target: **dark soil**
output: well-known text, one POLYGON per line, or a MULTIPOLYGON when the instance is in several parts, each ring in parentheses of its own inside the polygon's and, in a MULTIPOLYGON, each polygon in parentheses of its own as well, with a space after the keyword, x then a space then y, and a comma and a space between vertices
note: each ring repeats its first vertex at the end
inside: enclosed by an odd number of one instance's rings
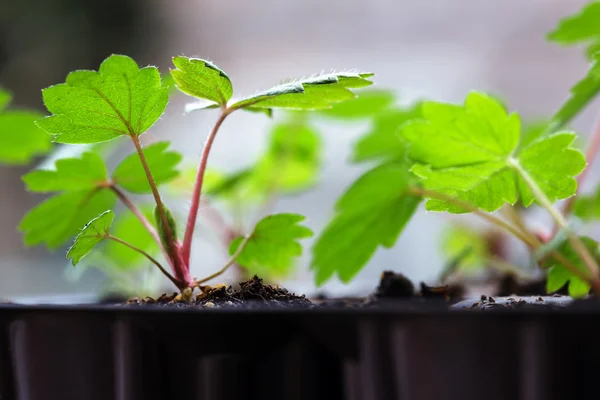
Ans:
POLYGON ((213 308, 217 307, 238 308, 248 308, 269 307, 274 308, 299 307, 304 308, 313 306, 313 303, 303 295, 299 296, 289 292, 287 289, 277 286, 273 286, 264 284, 262 279, 255 276, 249 280, 240 283, 238 288, 235 289, 231 286, 221 285, 213 287, 205 287, 202 293, 198 294, 195 299, 191 302, 182 301, 177 298, 177 293, 169 294, 164 294, 157 299, 147 298, 141 300, 136 298, 129 300, 127 304, 142 306, 146 305, 175 306, 181 308, 213 308))
POLYGON ((431 307, 447 309, 451 307, 460 309, 485 310, 542 308, 562 308, 568 304, 564 300, 569 298, 561 295, 545 296, 545 282, 524 285, 512 280, 505 279, 501 293, 510 293, 511 297, 504 296, 492 297, 484 296, 476 300, 464 300, 465 289, 459 285, 429 286, 421 282, 417 291, 412 281, 402 274, 386 271, 381 276, 379 284, 372 295, 365 297, 343 298, 331 298, 321 295, 311 301, 303 295, 297 295, 280 286, 264 284, 262 279, 256 276, 247 281, 239 283, 239 287, 220 285, 205 288, 190 302, 181 300, 177 293, 165 294, 156 299, 148 297, 143 299, 134 298, 126 302, 127 306, 158 306, 184 308, 312 308, 316 307, 337 308, 378 308, 391 306, 418 310, 427 307, 431 307))

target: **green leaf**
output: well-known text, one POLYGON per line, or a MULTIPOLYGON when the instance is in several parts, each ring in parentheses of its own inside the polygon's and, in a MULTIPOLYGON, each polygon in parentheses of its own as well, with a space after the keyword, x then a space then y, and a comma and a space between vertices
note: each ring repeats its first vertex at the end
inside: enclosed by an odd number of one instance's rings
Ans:
POLYGON ((385 110, 374 117, 370 130, 357 141, 354 146, 353 161, 358 162, 377 160, 391 161, 403 159, 406 154, 407 143, 399 137, 398 133, 402 128, 403 124, 413 119, 418 119, 421 115, 421 104, 415 104, 405 109, 397 108, 393 108, 385 110))
POLYGON ((322 110, 321 115, 333 118, 351 120, 362 119, 371 117, 392 105, 396 101, 393 92, 384 90, 369 90, 363 92, 354 99, 335 104, 329 109, 322 110))
MULTIPOLYGON (((156 185, 160 185, 170 181, 178 177, 179 173, 178 166, 183 157, 177 152, 168 150, 170 144, 167 142, 158 142, 145 147, 143 151, 156 185)), ((151 188, 138 154, 135 152, 125 158, 116 168, 112 175, 114 182, 130 192, 135 193, 151 193, 151 188)))
POLYGON ((72 260, 72 264, 74 266, 84 257, 100 242, 108 235, 108 232, 114 218, 114 214, 112 211, 108 210, 98 216, 87 223, 76 238, 73 244, 69 249, 67 253, 67 258, 72 260))
POLYGON ((279 85, 250 97, 240 100, 229 107, 236 109, 241 108, 267 109, 274 108, 305 110, 311 110, 329 108, 336 103, 354 98, 354 94, 350 89, 364 87, 373 83, 366 79, 373 75, 365 73, 333 73, 290 82, 279 85))
POLYGON ((573 205, 573 214, 578 217, 585 221, 589 221, 596 220, 600 219, 600 188, 597 188, 593 194, 589 195, 578 195, 573 205))
POLYGON ((321 164, 321 151, 322 145, 319 135, 312 126, 301 122, 292 121, 275 125, 271 132, 269 146, 266 152, 260 159, 254 168, 248 183, 252 186, 251 190, 254 194, 265 195, 275 192, 294 193, 305 189, 313 185, 316 181, 321 164))
POLYGON ((23 218, 18 229, 24 233, 24 241, 27 246, 31 246, 39 244, 46 244, 49 249, 55 249, 65 244, 79 232, 80 228, 92 218, 109 209, 113 208, 116 200, 115 194, 106 189, 100 190, 93 189, 84 191, 66 192, 51 197, 30 210, 23 218))
POLYGON ((461 225, 452 225, 444 232, 442 240, 442 249, 445 255, 449 259, 456 259, 462 254, 466 254, 460 261, 460 267, 469 270, 473 270, 485 268, 486 264, 486 260, 489 256, 489 251, 485 236, 479 231, 467 226, 461 225))
POLYGON ((35 192, 47 192, 68 190, 69 191, 79 191, 96 188, 107 182, 107 172, 105 163, 97 153, 87 152, 82 154, 80 158, 70 158, 60 159, 55 162, 55 170, 35 170, 23 176, 23 180, 27 186, 27 190, 35 192))
POLYGON ((600 53, 595 55, 595 60, 591 65, 586 76, 575 84, 570 91, 570 95, 560 108, 552 118, 552 130, 558 129, 566 125, 576 117, 600 92, 600 53))
POLYGON ((38 125, 49 133, 55 135, 55 142, 79 144, 107 141, 123 135, 138 136, 148 130, 159 118, 165 110, 168 100, 168 89, 162 86, 159 71, 154 67, 140 68, 131 58, 120 55, 112 55, 101 64, 99 71, 83 70, 71 72, 67 77, 65 83, 52 86, 43 90, 43 97, 46 107, 53 115, 37 121, 38 125))
MULTIPOLYGON (((584 154, 570 146, 576 135, 568 132, 560 132, 535 140, 519 151, 518 147, 521 136, 520 121, 518 114, 508 114, 498 102, 483 94, 474 92, 469 94, 463 106, 429 102, 423 105, 423 120, 410 122, 402 130, 403 137, 410 142, 409 155, 416 163, 410 170, 421 178, 426 189, 454 197, 488 212, 495 211, 506 203, 515 204, 518 198, 527 208, 534 200, 534 196, 517 171, 521 170, 528 174, 552 202, 558 199, 565 199, 575 194, 577 184, 574 177, 582 171, 586 164, 584 154)), ((425 205, 428 210, 458 213, 467 211, 444 201, 430 199, 425 205)))
POLYGON ((233 92, 232 83, 226 73, 212 63, 202 59, 179 56, 173 58, 173 62, 176 67, 171 73, 179 89, 183 92, 191 96, 212 101, 212 102, 223 105, 227 103, 231 97, 233 92))
MULTIPOLYGON (((294 259, 302 254, 302 247, 298 240, 313 236, 309 228, 299 224, 306 218, 297 214, 284 213, 267 216, 258 222, 248 242, 235 262, 247 269, 250 274, 256 274, 260 276, 281 276, 286 274, 292 266, 294 259)), ((232 256, 244 240, 241 236, 231 242, 229 251, 232 256)))
POLYGON ((600 24, 597 22, 600 21, 600 2, 591 2, 584 7, 579 13, 561 20, 556 28, 547 35, 547 39, 564 45, 578 44, 579 43, 596 44, 600 37, 600 24))
MULTIPOLYGON (((547 281, 547 289, 549 293, 557 291, 568 283, 569 295, 575 298, 581 298, 588 294, 591 286, 585 281, 576 276, 565 267, 552 259, 544 262, 544 267, 549 269, 547 281)), ((574 266, 587 274, 587 269, 584 263, 576 252, 566 240, 562 245, 558 247, 558 252, 565 256, 574 266)), ((581 240, 593 256, 598 259, 599 254, 597 242, 591 238, 587 237, 580 237, 581 240)))
POLYGON ((11 93, 7 91, 0 88, 0 111, 1 111, 9 105, 12 99, 12 97, 11 93))
POLYGON ((42 130, 35 126, 35 121, 43 116, 37 112, 22 110, 5 110, 12 98, 11 94, 7 91, 0 89, 0 139, 3 143, 0 147, 0 163, 15 164, 28 164, 35 156, 47 153, 52 149, 51 137, 42 130))
POLYGON ((391 248, 414 213, 421 199, 409 194, 410 186, 416 184, 405 163, 388 163, 370 170, 358 179, 343 195, 336 204, 336 215, 324 229, 313 248, 313 258, 310 268, 315 271, 316 285, 321 285, 332 277, 335 272, 343 282, 349 282, 368 262, 379 246, 391 248))
MULTIPOLYGON (((111 229, 113 235, 138 248, 150 254, 154 254, 158 253, 159 249, 156 243, 140 221, 133 213, 126 211, 122 215, 118 215, 111 229)), ((103 249, 103 253, 112 261, 114 265, 122 269, 132 269, 147 264, 147 259, 142 254, 114 241, 107 241, 103 249)), ((147 207, 142 207, 141 211, 150 222, 153 218, 152 213, 152 209, 147 207)))
POLYGON ((247 184, 248 180, 253 175, 253 169, 247 168, 232 173, 224 174, 212 169, 206 171, 203 187, 203 192, 210 196, 227 198, 236 193, 247 184))
MULTIPOLYGON (((154 217, 158 232, 162 243, 165 249, 169 249, 169 244, 168 239, 162 219, 160 215, 158 207, 155 207, 154 212, 154 217)), ((177 226, 174 218, 170 210, 163 203, 163 207, 166 217, 167 222, 169 226, 170 232, 173 240, 177 240, 177 226)))

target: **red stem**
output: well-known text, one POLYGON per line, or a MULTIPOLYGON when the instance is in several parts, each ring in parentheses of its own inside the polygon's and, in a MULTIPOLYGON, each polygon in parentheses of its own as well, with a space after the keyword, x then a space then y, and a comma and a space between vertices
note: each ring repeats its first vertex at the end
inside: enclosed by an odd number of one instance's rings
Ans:
POLYGON ((185 234, 181 251, 182 260, 188 266, 190 262, 191 248, 192 240, 200 203, 201 194, 204 176, 210 151, 217 133, 222 123, 232 110, 224 107, 219 116, 204 145, 193 191, 191 206, 187 221, 185 234))
POLYGON ((172 262, 173 271, 176 279, 181 282, 190 287, 194 285, 193 280, 189 272, 189 268, 187 263, 183 263, 169 225, 161 198, 144 154, 138 137, 134 135, 130 135, 138 154, 147 178, 153 194, 158 210, 166 237, 168 249, 168 253, 172 262))
MULTIPOLYGON (((583 182, 587 176, 600 149, 600 118, 597 122, 586 152, 586 156, 587 164, 585 168, 577 178, 577 191, 575 195, 568 198, 564 204, 562 212, 566 218, 570 213, 574 204, 577 194, 579 194, 583 182)), ((559 228, 555 223, 553 230, 553 237, 558 233, 559 228)))

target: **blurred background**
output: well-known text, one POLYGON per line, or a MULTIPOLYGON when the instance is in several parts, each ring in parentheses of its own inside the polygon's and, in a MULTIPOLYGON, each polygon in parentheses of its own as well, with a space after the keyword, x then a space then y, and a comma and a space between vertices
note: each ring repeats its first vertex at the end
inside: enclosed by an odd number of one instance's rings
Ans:
MULTIPOLYGON (((498 95, 528 120, 546 117, 558 107, 574 82, 584 75, 588 63, 580 48, 564 48, 545 42, 545 34, 554 27, 559 18, 575 13, 586 2, 578 0, 308 0, 297 1, 257 0, 251 2, 231 0, 18 0, 0 0, 0 85, 14 92, 14 105, 43 110, 40 89, 63 81, 67 73, 74 69, 97 69, 102 60, 112 53, 130 54, 140 65, 155 65, 165 72, 171 65, 171 57, 180 54, 210 59, 228 73, 239 96, 270 87, 282 79, 303 76, 317 72, 353 68, 375 72, 376 87, 393 89, 404 104, 420 98, 460 102, 471 88, 498 95)), ((20 176, 32 167, 0 167, 0 297, 86 293, 99 291, 102 272, 90 271, 77 284, 65 279, 64 249, 50 254, 44 247, 25 248, 16 227, 26 211, 44 198, 24 191, 20 176)), ((420 211, 412 221, 393 250, 381 250, 350 286, 333 280, 327 284, 326 291, 337 294, 364 293, 373 289, 382 269, 394 269, 418 280, 434 280, 445 261, 439 251, 439 231, 445 217, 420 211)), ((319 122, 325 148, 324 164, 318 187, 302 195, 281 199, 275 204, 275 211, 293 211, 307 215, 310 227, 318 233, 331 216, 334 200, 364 169, 347 163, 352 144, 365 130, 365 126, 319 122)), ((273 121, 261 115, 237 113, 223 125, 208 164, 230 171, 251 162, 265 147, 266 133, 273 121)), ((184 104, 192 99, 180 94, 173 97, 166 114, 145 139, 168 138, 190 161, 197 161, 204 139, 217 115, 210 111, 184 115, 184 104)), ((195 248, 194 276, 208 275, 222 264, 224 255, 207 241, 195 248)), ((295 274, 283 284, 296 291, 314 292, 306 252, 295 274)), ((591 107, 575 121, 574 128, 586 136, 592 128, 595 106, 591 107)), ((185 201, 175 207, 185 210, 185 201)))

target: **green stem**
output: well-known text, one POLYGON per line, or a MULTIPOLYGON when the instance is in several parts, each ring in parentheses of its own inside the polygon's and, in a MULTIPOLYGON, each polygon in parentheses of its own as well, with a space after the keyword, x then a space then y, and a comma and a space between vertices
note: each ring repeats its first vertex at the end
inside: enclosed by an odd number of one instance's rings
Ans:
POLYGON ((584 262, 590 273, 593 280, 596 281, 600 279, 600 269, 596 261, 592 256, 582 241, 571 231, 565 218, 558 209, 555 208, 552 203, 543 191, 528 173, 519 163, 518 160, 510 159, 509 162, 529 187, 536 199, 542 207, 546 209, 559 227, 564 230, 567 235, 570 244, 584 262))
POLYGON ((112 240, 125 246, 141 254, 158 267, 163 274, 177 287, 181 289, 185 287, 185 285, 182 286, 182 282, 180 282, 175 278, 154 258, 149 254, 143 250, 125 241, 109 234, 103 237, 106 239, 112 240))
POLYGON ((199 285, 215 278, 226 272, 228 268, 235 264, 236 260, 245 248, 251 238, 251 235, 246 235, 234 253, 225 265, 220 270, 209 276, 202 279, 203 280, 196 281, 196 284, 199 285))

